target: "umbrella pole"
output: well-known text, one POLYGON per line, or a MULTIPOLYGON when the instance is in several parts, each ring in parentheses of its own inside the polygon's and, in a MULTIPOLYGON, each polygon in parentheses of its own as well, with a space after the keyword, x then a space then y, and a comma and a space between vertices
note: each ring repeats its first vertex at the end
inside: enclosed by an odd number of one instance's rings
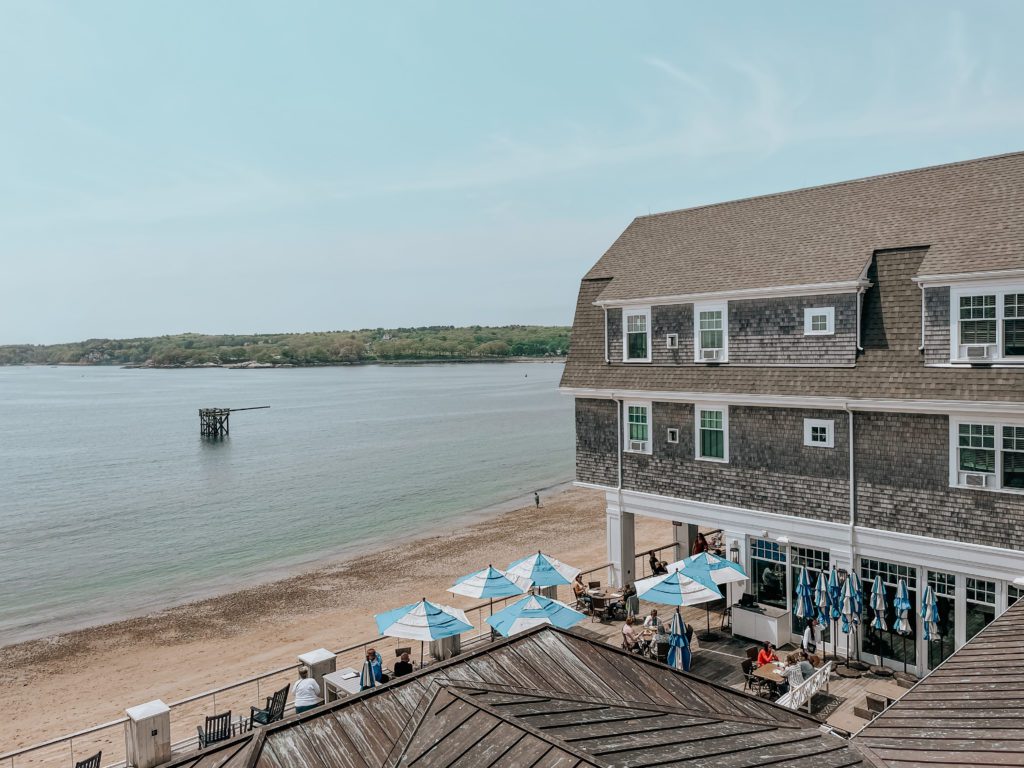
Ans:
POLYGON ((420 668, 422 669, 424 665, 424 641, 421 640, 421 663, 420 668))
POLYGON ((906 634, 903 634, 903 644, 902 642, 903 647, 904 665, 904 672, 906 676, 908 669, 908 662, 906 654, 906 634))

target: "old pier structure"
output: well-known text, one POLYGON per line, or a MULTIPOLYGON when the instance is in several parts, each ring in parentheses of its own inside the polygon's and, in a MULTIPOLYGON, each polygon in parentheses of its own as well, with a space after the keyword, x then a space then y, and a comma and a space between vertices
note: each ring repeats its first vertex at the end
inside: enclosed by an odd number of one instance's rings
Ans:
POLYGON ((230 423, 230 416, 231 412, 266 409, 271 406, 258 406, 243 408, 203 408, 199 410, 201 436, 212 438, 221 438, 229 435, 230 423))

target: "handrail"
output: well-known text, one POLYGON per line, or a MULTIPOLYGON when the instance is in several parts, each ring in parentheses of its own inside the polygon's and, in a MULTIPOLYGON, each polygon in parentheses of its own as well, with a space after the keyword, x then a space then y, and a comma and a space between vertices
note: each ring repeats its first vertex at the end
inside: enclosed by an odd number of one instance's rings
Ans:
MULTIPOLYGON (((0 754, 0 760, 10 760, 12 767, 14 758, 39 750, 93 734, 102 730, 127 723, 129 718, 124 716, 117 719, 21 748, 0 754)), ((282 674, 301 665, 297 662, 272 670, 263 672, 256 675, 174 701, 167 706, 172 710, 208 697, 217 695, 236 688, 255 683, 265 678, 282 674)), ((371 644, 381 643, 395 639, 379 636, 355 643, 335 651, 336 655, 340 656, 371 644)), ((491 601, 482 601, 464 609, 467 613, 484 609, 492 605, 491 601)), ((580 572, 584 575, 591 574, 609 567, 611 563, 603 563, 580 572)), ((517 598, 517 595, 493 600, 493 604, 501 604, 517 598)), ((676 546, 674 542, 653 549, 657 552, 676 546)), ((648 549, 634 554, 634 558, 643 558, 652 550, 648 549)), ((124 764, 123 761, 115 764, 124 764)))
POLYGON ((781 697, 775 703, 794 710, 799 709, 803 704, 807 704, 809 713, 813 695, 823 688, 827 690, 830 678, 833 662, 829 661, 820 668, 810 677, 781 697))

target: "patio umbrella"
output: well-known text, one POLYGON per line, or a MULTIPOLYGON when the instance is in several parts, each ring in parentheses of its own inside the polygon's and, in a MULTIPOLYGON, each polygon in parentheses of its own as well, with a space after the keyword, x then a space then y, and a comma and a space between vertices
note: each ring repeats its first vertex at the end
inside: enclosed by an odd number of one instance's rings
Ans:
POLYGON ((577 611, 562 602, 538 595, 529 595, 501 610, 486 620, 500 634, 507 637, 538 625, 547 624, 564 629, 570 628, 586 618, 585 614, 577 611))
POLYGON ((484 569, 459 578, 448 591, 461 595, 480 599, 487 598, 490 604, 490 611, 493 616, 493 599, 513 596, 526 593, 532 586, 532 582, 517 575, 504 572, 490 565, 484 569))
POLYGON ((817 619, 820 624, 828 625, 829 619, 829 603, 827 581, 826 574, 822 571, 819 572, 814 591, 814 602, 817 609, 817 619))
POLYGON ((669 648, 667 658, 667 664, 672 667, 686 672, 690 670, 692 656, 685 632, 685 624, 677 607, 671 622, 669 634, 669 648))
POLYGON ((707 568, 695 565, 685 572, 678 570, 662 575, 642 579, 635 584, 638 598, 648 601, 677 606, 696 605, 720 599, 721 595, 707 568))
POLYGON ((832 636, 833 640, 833 658, 837 658, 835 637, 838 633, 838 621, 841 615, 842 591, 842 587, 839 582, 838 573, 837 569, 833 567, 829 575, 827 586, 828 604, 829 616, 832 622, 833 628, 832 636))
POLYGON ((923 633, 925 641, 929 643, 928 648, 929 653, 928 658, 930 667, 931 657, 931 641, 937 639, 942 639, 939 633, 938 620, 938 610, 937 601, 931 585, 927 585, 922 596, 922 604, 920 610, 920 615, 922 619, 923 633))
POLYGON ((423 598, 421 601, 376 615, 375 619, 382 636, 387 636, 421 641, 421 667, 423 662, 423 643, 456 635, 473 629, 462 610, 432 603, 423 598))
POLYGON ((807 620, 814 617, 816 610, 813 592, 810 582, 809 575, 805 565, 800 571, 795 589, 797 598, 794 603, 793 614, 798 618, 807 620))
POLYGON ((883 584, 879 575, 876 575, 873 581, 872 589, 871 593, 870 606, 875 615, 871 623, 871 627, 881 632, 887 630, 887 624, 885 620, 886 605, 885 592, 883 584))
POLYGON ((539 549, 536 553, 512 563, 504 573, 532 582, 534 586, 543 587, 571 584, 581 570, 542 553, 539 549))
POLYGON ((364 662, 360 678, 360 690, 363 691, 374 688, 376 685, 376 680, 369 660, 367 658, 364 662))
POLYGON ((909 597, 909 592, 905 579, 901 578, 898 582, 896 594, 893 601, 893 607, 898 617, 895 626, 896 632, 902 636, 902 654, 904 658, 904 672, 907 673, 908 662, 906 654, 906 638, 913 631, 908 617, 908 613, 912 608, 912 604, 909 597))
POLYGON ((844 582, 840 609, 841 613, 843 631, 846 635, 846 665, 849 666, 850 649, 850 635, 856 625, 857 609, 857 602, 855 596, 855 587, 852 573, 844 582))
MULTIPOLYGON (((747 581, 748 577, 741 565, 724 558, 719 557, 709 552, 701 552, 671 564, 667 567, 669 572, 677 569, 686 573, 688 569, 698 568, 702 571, 705 566, 710 573, 712 581, 718 586, 747 581)), ((701 636, 701 640, 711 640, 717 637, 710 629, 710 606, 706 604, 707 624, 707 631, 701 636)))

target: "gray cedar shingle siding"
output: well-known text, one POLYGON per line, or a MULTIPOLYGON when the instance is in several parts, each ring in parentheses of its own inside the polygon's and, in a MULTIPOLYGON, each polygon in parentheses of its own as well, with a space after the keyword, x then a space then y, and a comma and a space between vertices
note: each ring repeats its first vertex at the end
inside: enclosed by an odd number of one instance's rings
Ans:
POLYGON ((610 308, 607 312, 607 319, 608 359, 611 362, 617 362, 621 363, 623 360, 623 349, 622 326, 623 310, 616 308, 610 308))
POLYGON ((616 411, 617 405, 613 400, 575 399, 576 448, 576 481, 612 487, 616 487, 618 472, 617 443, 618 417, 616 411))
POLYGON ((652 363, 656 365, 694 365, 693 318, 693 304, 677 304, 675 305, 660 305, 652 307, 652 363), (667 349, 666 337, 669 333, 678 333, 678 350, 667 349))
POLYGON ((858 279, 876 250, 930 245, 919 274, 928 275, 1024 268, 1024 153, 1014 153, 636 218, 588 273, 586 279, 613 279, 600 298, 625 300, 721 291, 849 281, 858 279))
POLYGON ((735 300, 728 303, 729 327, 729 364, 776 365, 780 364, 807 365, 852 366, 856 359, 857 293, 748 300, 735 300), (831 335, 804 335, 804 309, 833 307, 835 311, 835 333, 831 335))
POLYGON ((950 363, 951 324, 950 301, 950 287, 946 287, 928 288, 924 289, 925 319, 925 362, 929 364, 950 363))

